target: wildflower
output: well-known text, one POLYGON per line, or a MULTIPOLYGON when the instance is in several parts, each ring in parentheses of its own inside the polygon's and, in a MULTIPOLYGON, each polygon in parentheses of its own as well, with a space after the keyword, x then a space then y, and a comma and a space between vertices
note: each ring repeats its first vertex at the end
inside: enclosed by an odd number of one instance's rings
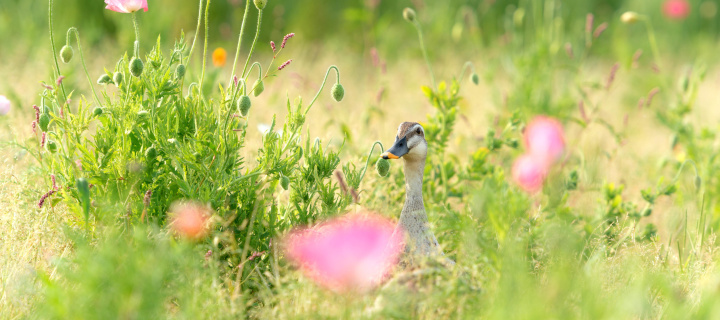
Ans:
POLYGON ((651 90, 648 94, 648 96, 646 104, 647 107, 651 107, 650 106, 654 97, 658 92, 659 94, 659 88, 656 87, 652 89, 651 90))
POLYGON ((147 190, 144 196, 143 201, 144 206, 147 207, 150 205, 151 198, 152 194, 152 190, 147 190))
POLYGON ((261 251, 259 252, 253 252, 249 258, 246 260, 250 261, 254 260, 254 259, 263 255, 264 253, 265 255, 265 251, 261 251))
POLYGON ((36 119, 35 122, 34 120, 31 124, 33 133, 36 133, 37 123, 36 119))
POLYGON ((178 80, 183 78, 186 72, 186 68, 185 65, 181 64, 179 64, 176 68, 175 72, 175 76, 178 80))
POLYGON ((270 41, 270 45, 273 52, 274 54, 276 51, 276 46, 274 42, 272 41, 270 41))
POLYGON ((60 56, 63 63, 69 63, 72 59, 74 55, 74 51, 72 47, 68 45, 64 45, 66 46, 63 46, 60 52, 60 56))
POLYGON ((667 18, 675 20, 681 20, 687 18, 690 13, 690 5, 687 0, 666 0, 663 4, 662 9, 663 13, 667 18))
POLYGON ((9 99, 2 95, 0 95, 0 115, 5 115, 9 113, 11 105, 9 99))
POLYGON ((547 164, 544 159, 536 155, 530 154, 525 154, 518 158, 513 165, 512 170, 512 176, 516 183, 524 190, 528 192, 535 192, 541 189, 547 173, 547 164))
POLYGON ((45 145, 46 139, 46 132, 43 132, 41 136, 41 142, 40 146, 42 149, 45 145))
POLYGON ((138 11, 142 9, 146 12, 148 11, 148 7, 147 0, 104 0, 107 5, 105 8, 106 9, 122 13, 132 13, 138 11))
POLYGON ((83 169, 82 162, 80 159, 76 159, 75 162, 76 167, 80 170, 82 170, 83 169))
POLYGON ((33 105, 34 110, 35 108, 36 121, 39 122, 40 112, 39 107, 37 105, 33 105))
POLYGON ((56 191, 55 189, 49 191, 42 196, 41 197, 38 203, 38 208, 42 208, 44 204, 48 197, 52 196, 56 191))
POLYGON ((295 36, 295 33, 290 33, 285 36, 284 36, 283 40, 281 44, 281 48, 285 48, 287 41, 291 38, 295 36))
POLYGON ((398 237, 393 237, 394 225, 391 221, 372 213, 352 214, 323 223, 313 228, 297 230, 290 233, 285 242, 285 248, 288 257, 299 266, 302 272, 322 286, 335 291, 365 291, 378 285, 388 276, 393 267, 397 264, 399 256, 403 249, 402 240, 398 237))
POLYGON ((213 51, 212 55, 212 59, 213 63, 216 67, 221 67, 225 65, 227 57, 227 52, 222 48, 218 48, 213 51))
POLYGON ((593 33, 593 37, 596 38, 597 38, 607 29, 608 25, 608 23, 606 22, 604 22, 597 27, 593 33))
POLYGON ((106 74, 103 74, 98 78, 97 83, 101 85, 106 84, 112 83, 112 80, 110 76, 106 74))
POLYGON ((617 72, 619 68, 619 63, 615 63, 612 67, 606 85, 606 90, 610 90, 609 89, 613 82, 615 78, 617 72))
POLYGON ((56 183, 56 178, 54 174, 51 174, 50 176, 52 184, 53 190, 58 190, 59 188, 56 183))
POLYGON ((283 69, 292 62, 292 59, 288 60, 278 67, 278 70, 282 70, 283 69))
POLYGON ((529 123, 524 132, 524 138, 525 144, 529 152, 534 158, 538 158, 548 163, 558 159, 564 151, 565 143, 562 125, 556 120, 552 118, 543 116, 538 116, 529 123))
POLYGON ((61 85, 63 80, 64 80, 65 76, 61 76, 63 75, 59 76, 56 80, 56 85, 59 86, 61 85))
POLYGON ((206 261, 210 259, 213 253, 213 251, 212 250, 208 250, 205 255, 205 259, 206 261))
POLYGON ((594 16, 592 13, 588 13, 586 16, 586 20, 585 31, 587 34, 590 34, 594 25, 594 16))
POLYGON ((207 222, 210 216, 208 208, 197 203, 189 202, 176 202, 171 206, 170 211, 172 218, 170 225, 173 230, 180 236, 190 240, 197 240, 202 238, 208 233, 207 222))
POLYGON ((635 12, 630 11, 623 13, 621 16, 621 21, 626 24, 632 24, 636 23, 639 19, 639 15, 635 12))

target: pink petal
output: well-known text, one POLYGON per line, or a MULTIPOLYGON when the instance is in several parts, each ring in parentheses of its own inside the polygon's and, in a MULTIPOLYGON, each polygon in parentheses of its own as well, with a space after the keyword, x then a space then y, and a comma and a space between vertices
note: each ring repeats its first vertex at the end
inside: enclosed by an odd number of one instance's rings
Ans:
POLYGON ((0 116, 8 114, 10 111, 11 106, 11 102, 5 96, 1 95, 0 96, 0 116))
POLYGON ((543 158, 529 154, 525 154, 517 158, 512 168, 512 176, 516 183, 524 190, 528 192, 536 192, 542 188, 548 169, 548 163, 543 158))
POLYGON ((524 140, 529 153, 537 157, 543 158, 548 161, 554 161, 560 158, 564 152, 565 142, 562 125, 556 120, 552 118, 544 116, 538 116, 531 121, 527 126, 524 133, 524 140))
POLYGON ((372 214, 352 214, 344 217, 326 222, 313 228, 293 231, 286 240, 286 250, 288 257, 296 263, 305 274, 324 287, 337 291, 364 290, 371 288, 379 284, 389 273, 398 260, 399 255, 403 248, 402 243, 392 236, 394 229, 393 223, 379 216, 372 214))
POLYGON ((148 9, 147 0, 105 0, 106 5, 107 3, 106 9, 118 12, 125 13, 130 13, 138 11, 143 8, 146 12, 148 9))

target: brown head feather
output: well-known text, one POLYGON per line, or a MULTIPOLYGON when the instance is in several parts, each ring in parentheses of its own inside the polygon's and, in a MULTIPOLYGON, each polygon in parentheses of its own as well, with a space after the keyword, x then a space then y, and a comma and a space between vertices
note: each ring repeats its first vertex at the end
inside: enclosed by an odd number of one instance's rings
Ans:
POLYGON ((399 125, 397 136, 399 140, 406 136, 409 130, 413 127, 419 124, 416 122, 404 122, 399 125))

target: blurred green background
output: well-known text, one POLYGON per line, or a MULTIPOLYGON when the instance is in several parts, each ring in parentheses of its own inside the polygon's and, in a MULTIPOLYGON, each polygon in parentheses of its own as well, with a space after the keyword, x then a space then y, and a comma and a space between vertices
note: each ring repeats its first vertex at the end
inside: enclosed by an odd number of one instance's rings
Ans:
MULTIPOLYGON (((298 35, 296 41, 313 44, 312 50, 335 49, 365 54, 373 47, 379 48, 390 61, 408 55, 399 53, 406 47, 416 48, 414 38, 408 36, 411 28, 400 18, 403 7, 411 7, 417 10, 430 43, 435 47, 478 53, 481 49, 492 48, 507 41, 508 28, 519 15, 529 19, 551 19, 568 34, 583 34, 587 12, 595 14, 595 26, 602 22, 617 19, 625 10, 632 10, 649 16, 659 35, 660 47, 681 54, 696 54, 709 44, 715 45, 720 28, 717 22, 717 10, 720 0, 690 1, 691 11, 688 19, 672 20, 662 15, 662 1, 656 0, 521 1, 505 0, 390 1, 371 0, 318 1, 314 0, 269 0, 260 37, 261 43, 280 39, 285 33, 294 32, 298 35), (538 8, 531 12, 516 9, 538 8), (553 8, 553 16, 548 16, 548 8, 553 8)), ((116 47, 130 47, 134 39, 130 16, 103 9, 105 5, 102 0, 55 0, 55 23, 56 41, 61 42, 68 27, 77 26, 84 40, 96 48, 105 42, 120 43, 107 49, 120 50, 116 47)), ((47 43, 37 39, 47 39, 47 1, 1 0, 0 5, 0 36, 3 49, 0 53, 0 57, 18 56, 30 59, 40 53, 46 54, 47 43)), ((197 18, 198 0, 149 0, 149 12, 139 14, 144 40, 161 34, 164 43, 171 43, 183 29, 189 36, 194 33, 197 18)), ((211 17, 210 40, 213 45, 233 48, 240 28, 244 6, 244 0, 213 0, 211 4, 211 17)), ((621 47, 646 38, 640 27, 627 30, 614 30, 611 23, 609 40, 603 41, 605 52, 613 53, 612 44, 621 47)), ((252 24, 246 33, 247 38, 254 36, 252 24)), ((154 41, 143 41, 143 47, 150 48, 154 41)), ((255 20, 256 11, 253 7, 250 13, 251 21, 255 20)), ((533 28, 526 28, 525 33, 533 33, 533 28)))

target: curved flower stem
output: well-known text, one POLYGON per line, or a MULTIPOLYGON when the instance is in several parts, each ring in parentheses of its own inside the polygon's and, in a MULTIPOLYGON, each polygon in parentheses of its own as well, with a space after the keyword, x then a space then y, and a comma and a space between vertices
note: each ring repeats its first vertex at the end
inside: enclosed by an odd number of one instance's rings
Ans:
POLYGON ((308 106, 305 112, 305 114, 307 114, 314 103, 317 99, 319 95, 322 91, 324 87, 329 74, 332 69, 334 69, 336 73, 337 83, 341 82, 340 81, 340 74, 338 69, 335 65, 331 65, 327 70, 326 74, 320 87, 320 88, 308 106))
POLYGON ((76 39, 76 43, 77 43, 81 61, 88 81, 93 94, 98 106, 102 106, 102 105, 94 88, 93 84, 86 66, 86 62, 85 62, 81 44, 78 31, 75 27, 71 27, 67 33, 66 39, 69 44, 70 34, 72 32, 74 32, 76 39))
POLYGON ((262 20, 263 9, 258 9, 258 18, 255 37, 254 38, 245 64, 243 69, 242 76, 244 78, 246 74, 246 72, 248 68, 249 62, 251 58, 260 33, 262 20))
POLYGON ((458 79, 458 82, 461 82, 465 75, 465 73, 469 67, 471 68, 473 72, 475 72, 475 68, 474 64, 470 61, 466 61, 462 68, 460 75, 458 79))
POLYGON ((208 42, 208 21, 209 9, 211 0, 207 0, 205 10, 205 15, 204 19, 205 31, 204 44, 203 59, 201 77, 199 84, 199 91, 202 96, 202 90, 203 86, 206 67, 207 48, 208 42))
POLYGON ((202 18, 203 0, 200 0, 199 3, 198 16, 198 20, 196 28, 196 32, 189 52, 187 58, 186 66, 190 65, 190 59, 192 55, 198 35, 200 31, 200 27, 202 20, 202 18))
POLYGON ((687 163, 690 163, 694 169, 695 173, 696 180, 696 186, 699 190, 701 182, 699 184, 697 181, 701 181, 697 167, 696 163, 691 159, 686 159, 681 165, 672 181, 672 184, 676 184, 679 179, 680 175, 682 172, 684 168, 687 163))
MULTIPOLYGON (((51 46, 55 65, 55 76, 57 80, 61 75, 58 61, 56 48, 54 42, 54 38, 53 31, 52 16, 53 0, 49 0, 48 20, 51 46)), ((60 87, 65 101, 67 101, 67 95, 64 88, 64 86, 61 82, 60 87)))
POLYGON ((363 179, 369 164, 369 161, 373 152, 375 148, 375 146, 379 144, 381 149, 381 153, 384 152, 384 148, 381 142, 380 141, 376 141, 372 146, 369 152, 366 162, 365 166, 359 180, 361 183, 363 179))
POLYGON ((231 72, 230 79, 229 83, 232 83, 236 68, 237 61, 239 57, 242 41, 243 36, 245 28, 245 23, 247 19, 250 8, 250 0, 246 0, 246 4, 244 13, 242 21, 239 35, 238 42, 236 50, 236 54, 233 63, 233 67, 231 72))
POLYGON ((135 34, 135 38, 134 55, 135 57, 140 58, 139 53, 139 26, 137 20, 136 12, 132 12, 132 18, 135 34))
POLYGON ((254 62, 251 66, 249 71, 247 73, 243 79, 244 80, 246 80, 253 68, 254 67, 257 65, 259 71, 258 72, 258 84, 257 84, 251 88, 252 89, 248 92, 248 96, 249 94, 254 92, 256 88, 259 83, 259 81, 262 81, 263 77, 262 71, 262 67, 260 63, 258 62, 254 62))
POLYGON ((418 22, 416 18, 413 22, 413 23, 418 33, 419 40, 422 52, 427 66, 430 74, 432 85, 433 90, 437 89, 436 88, 434 74, 431 66, 426 47, 425 48, 424 40, 421 27, 419 22, 418 22))
POLYGON ((642 16, 641 19, 644 23, 648 34, 648 38, 650 46, 652 51, 653 57, 658 68, 661 68, 660 63, 660 56, 655 35, 654 30, 650 21, 648 17, 642 16))

